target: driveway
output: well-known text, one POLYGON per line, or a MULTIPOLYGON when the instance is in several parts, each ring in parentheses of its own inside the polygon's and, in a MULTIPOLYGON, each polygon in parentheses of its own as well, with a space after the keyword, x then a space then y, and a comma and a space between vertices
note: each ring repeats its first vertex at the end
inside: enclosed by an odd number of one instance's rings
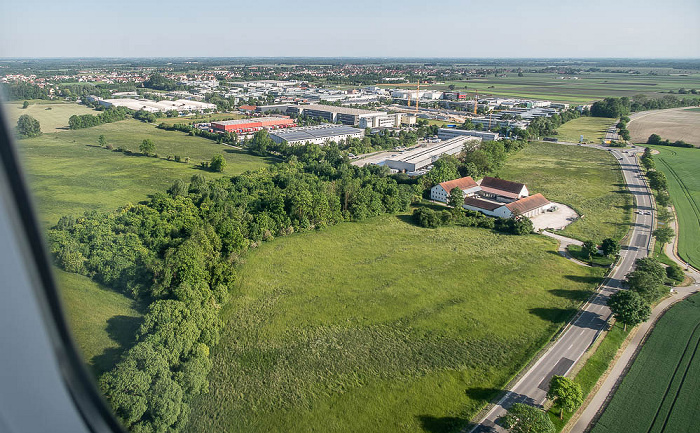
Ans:
POLYGON ((534 230, 538 231, 543 229, 560 230, 570 224, 578 218, 578 214, 571 208, 565 205, 557 203, 551 203, 558 208, 552 212, 545 212, 531 218, 534 226, 534 230))

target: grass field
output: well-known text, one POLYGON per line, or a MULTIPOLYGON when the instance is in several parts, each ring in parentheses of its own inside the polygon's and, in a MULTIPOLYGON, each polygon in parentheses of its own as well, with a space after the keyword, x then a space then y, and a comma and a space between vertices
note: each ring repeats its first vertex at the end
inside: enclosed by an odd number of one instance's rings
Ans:
POLYGON ((662 146, 651 146, 661 153, 654 156, 657 168, 664 172, 668 180, 668 188, 677 214, 679 229, 679 236, 678 251, 680 256, 695 267, 700 269, 700 174, 697 170, 700 166, 700 149, 674 148, 662 146))
POLYGON ((66 313, 75 339, 87 363, 97 375, 111 368, 117 360, 122 351, 131 344, 140 323, 140 307, 131 300, 123 295, 102 287, 85 276, 65 272, 54 268, 58 283, 61 288, 61 292, 66 313))
POLYGON ((591 148, 565 145, 553 143, 532 143, 527 147, 510 157, 498 174, 502 178, 527 184, 531 193, 539 192, 552 201, 572 206, 582 217, 562 230, 563 235, 582 240, 592 240, 599 242, 608 237, 620 239, 628 232, 632 214, 632 198, 625 188, 623 179, 617 161, 608 152, 591 148))
POLYGON ((18 102, 8 103, 3 106, 7 111, 8 120, 12 127, 16 126, 18 118, 23 114, 27 114, 40 121, 41 131, 45 133, 57 132, 68 128, 68 121, 71 115, 93 114, 97 114, 96 111, 88 107, 74 103, 47 101, 31 101, 30 106, 26 109, 22 108, 23 101, 18 102))
POLYGON ((692 144, 696 146, 700 146, 700 112, 693 109, 685 108, 676 108, 665 110, 656 110, 644 112, 634 115, 628 126, 631 136, 631 140, 636 143, 646 143, 648 138, 652 134, 658 134, 663 138, 671 141, 682 140, 692 144))
POLYGON ((561 141, 578 143, 582 134, 586 142, 600 144, 604 138, 607 130, 614 120, 614 119, 595 117, 581 117, 565 123, 557 129, 558 135, 555 136, 561 141))
POLYGON ((448 227, 425 230, 407 222, 408 215, 389 215, 358 223, 345 223, 324 231, 290 236, 265 244, 246 258, 233 299, 222 314, 226 324, 221 343, 214 350, 210 393, 195 401, 189 431, 379 432, 456 432, 490 399, 573 314, 580 303, 588 297, 603 271, 579 266, 558 256, 555 242, 542 236, 504 236, 483 229, 448 227))
POLYGON ((700 354, 697 350, 700 346, 700 295, 695 295, 672 307, 658 322, 608 406, 592 431, 594 433, 614 433, 621 432, 638 433, 677 432, 695 432, 700 422, 700 354))
POLYGON ((38 205, 41 220, 46 227, 55 224, 62 215, 79 215, 88 210, 111 211, 130 202, 135 203, 145 199, 151 194, 165 190, 177 179, 189 180, 194 173, 200 173, 209 178, 232 175, 266 166, 269 161, 230 147, 219 145, 210 140, 177 132, 160 130, 152 126, 132 119, 85 129, 46 134, 40 137, 17 141, 29 179, 29 184, 38 205), (139 143, 147 138, 153 140, 160 158, 133 156, 97 147, 97 137, 102 134, 115 148, 122 147, 138 152, 139 143), (223 154, 228 164, 224 173, 213 173, 197 169, 194 165, 203 160, 210 160, 214 154, 223 154), (192 161, 188 164, 164 160, 163 157, 170 154, 192 157, 192 161))
MULTIPOLYGON (((587 104, 606 97, 631 97, 641 94, 656 98, 661 97, 669 91, 676 91, 680 88, 693 89, 700 89, 700 74, 691 74, 686 76, 640 75, 596 72, 577 75, 577 79, 570 79, 566 76, 552 73, 525 73, 523 77, 512 74, 502 77, 471 78, 465 81, 448 81, 443 84, 433 85, 426 85, 424 89, 448 90, 449 85, 454 85, 456 90, 472 93, 477 91, 482 97, 493 96, 541 99, 578 104, 587 104)), ((386 86, 397 87, 394 83, 386 86)))

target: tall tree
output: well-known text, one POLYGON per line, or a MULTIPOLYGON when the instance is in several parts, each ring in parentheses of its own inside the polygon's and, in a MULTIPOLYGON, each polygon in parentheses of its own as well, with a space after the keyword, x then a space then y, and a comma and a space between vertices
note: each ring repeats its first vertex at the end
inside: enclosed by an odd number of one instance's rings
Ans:
POLYGON ((554 401, 554 406, 560 408, 560 419, 563 419, 563 411, 572 412, 583 403, 583 395, 580 385, 565 377, 554 375, 550 381, 550 385, 547 394, 547 398, 554 401))
POLYGON ((638 293, 630 290, 621 290, 611 295, 607 303, 616 319, 624 324, 625 332, 627 325, 634 326, 648 319, 651 313, 650 307, 638 293))
POLYGON ((666 243, 670 242, 674 235, 674 231, 669 227, 657 228, 659 229, 654 230, 653 234, 656 239, 656 241, 660 243, 662 247, 666 243))
POLYGON ((605 238, 602 243, 601 248, 605 256, 612 256, 618 254, 620 250, 620 245, 618 241, 614 239, 610 238, 605 238))
POLYGON ((460 208, 464 203, 464 195, 462 190, 458 187, 455 187, 450 191, 448 201, 448 205, 454 208, 460 208))
POLYGON ((226 161, 221 154, 218 154, 213 156, 209 165, 209 166, 212 171, 219 172, 223 172, 226 166, 226 161))
POLYGON ((17 133, 20 138, 27 138, 36 137, 42 134, 39 121, 28 115, 24 114, 19 117, 16 129, 17 133))
POLYGON ((507 413, 501 420, 504 426, 512 433, 554 433, 555 429, 554 425, 548 415, 541 409, 526 404, 516 403, 508 409, 507 413))
POLYGON ((140 145, 139 147, 139 151, 143 154, 147 156, 148 156, 155 151, 155 145, 152 140, 148 139, 144 139, 140 145))
POLYGON ((594 241, 589 240, 584 242, 583 243, 582 247, 582 251, 584 254, 589 259, 587 260, 591 260, 592 256, 597 253, 597 247, 594 241))

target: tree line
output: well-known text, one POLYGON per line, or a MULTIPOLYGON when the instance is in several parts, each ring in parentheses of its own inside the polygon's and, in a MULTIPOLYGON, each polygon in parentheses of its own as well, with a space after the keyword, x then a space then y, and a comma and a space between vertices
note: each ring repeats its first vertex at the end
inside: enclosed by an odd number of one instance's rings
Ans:
POLYGON ((625 116, 633 112, 660 109, 694 106, 700 105, 700 98, 696 97, 686 97, 680 98, 670 95, 666 95, 661 98, 649 99, 643 95, 635 96, 633 100, 627 97, 609 97, 592 104, 590 111, 591 116, 614 118, 625 116))
POLYGON ((676 140, 675 142, 671 142, 667 139, 663 140, 658 134, 651 134, 647 140, 647 144, 669 146, 673 147, 690 148, 694 148, 695 146, 682 140, 676 140))
POLYGON ((207 182, 202 175, 194 175, 189 183, 176 182, 167 193, 157 193, 147 203, 127 206, 110 213, 89 212, 79 218, 63 216, 49 234, 51 252, 62 269, 88 276, 98 282, 147 303, 148 307, 133 347, 124 353, 116 366, 101 377, 99 383, 116 414, 126 427, 135 432, 180 431, 186 426, 191 399, 208 389, 207 375, 211 367, 208 350, 218 341, 221 324, 217 313, 227 300, 236 274, 233 266, 247 250, 267 241, 296 232, 319 229, 345 221, 361 220, 375 215, 405 211, 416 196, 413 186, 398 183, 381 167, 358 168, 350 165, 337 147, 301 146, 294 149, 288 163, 233 177, 207 182))
POLYGON ((95 115, 90 114, 78 115, 72 115, 69 119, 69 128, 73 130, 86 128, 100 125, 106 123, 110 123, 123 120, 134 114, 134 111, 123 107, 110 107, 95 115))

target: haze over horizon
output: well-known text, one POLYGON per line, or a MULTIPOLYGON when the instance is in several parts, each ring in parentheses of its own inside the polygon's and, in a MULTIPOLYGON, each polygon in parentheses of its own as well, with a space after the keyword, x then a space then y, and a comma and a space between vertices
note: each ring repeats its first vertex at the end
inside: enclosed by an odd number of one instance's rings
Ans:
POLYGON ((129 0, 106 4, 77 0, 69 4, 44 0, 29 0, 22 2, 9 2, 0 7, 0 58, 112 57, 272 57, 439 58, 700 58, 700 2, 689 0, 671 0, 666 2, 623 0, 614 3, 598 0, 587 2, 539 0, 528 2, 505 0, 496 5, 483 2, 448 0, 431 7, 415 0, 397 2, 358 0, 352 3, 330 3, 314 0, 300 4, 274 0, 259 4, 232 5, 222 1, 188 2, 172 0, 166 10, 160 3, 129 0))

